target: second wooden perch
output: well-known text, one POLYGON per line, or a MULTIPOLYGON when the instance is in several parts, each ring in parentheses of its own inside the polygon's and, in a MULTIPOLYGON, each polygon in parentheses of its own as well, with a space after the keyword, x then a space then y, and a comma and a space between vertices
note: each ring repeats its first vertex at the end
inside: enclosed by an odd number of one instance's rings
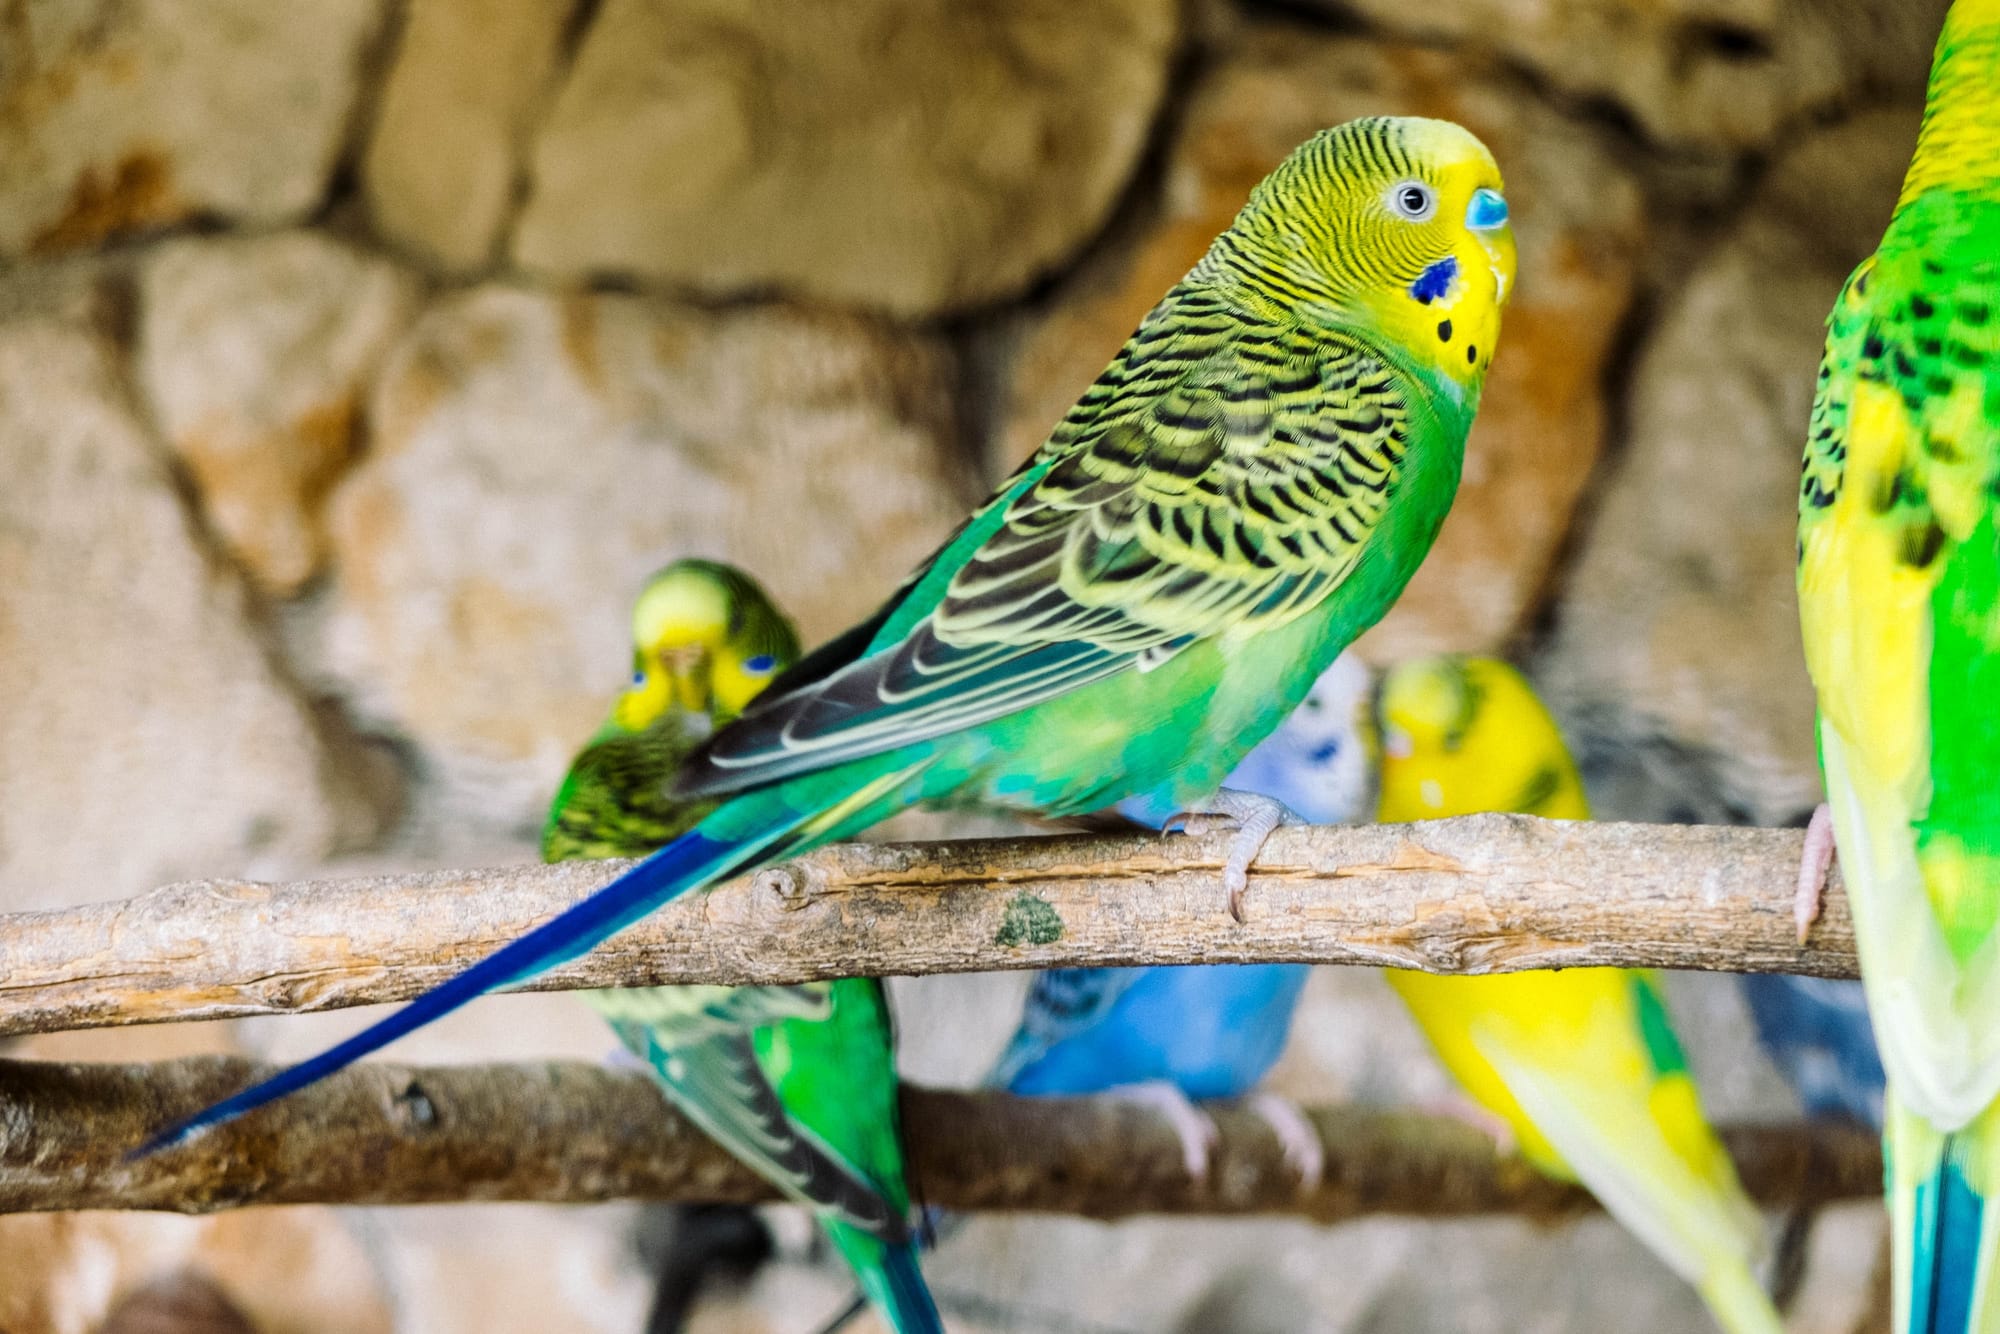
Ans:
MULTIPOLYGON (((567 1063, 429 1067, 370 1062, 176 1149, 131 1162, 124 1152, 161 1124, 241 1087, 271 1070, 232 1058, 196 1057, 141 1066, 0 1062, 0 1212, 117 1207, 201 1213, 256 1204, 531 1200, 575 1203, 624 1198, 748 1201, 771 1198, 772 1190, 669 1106, 644 1073, 567 1063)), ((1322 1108, 1308 1112, 1327 1153, 1324 1180, 1304 1190, 1265 1123, 1226 1104, 1210 1104, 1221 1137, 1206 1183, 1188 1180, 1179 1143, 1157 1112, 1114 1098, 1037 1099, 905 1087, 902 1105, 913 1181, 925 1202, 961 1209, 1067 1212, 1108 1219, 1146 1213, 1298 1213, 1327 1223, 1381 1211, 1434 1217, 1505 1212, 1552 1219, 1594 1206, 1582 1189, 1545 1178, 1517 1156, 1497 1156, 1488 1135, 1456 1121, 1388 1109, 1322 1108)), ((1765 1204, 1810 1204, 1879 1193, 1882 1169, 1875 1137, 1855 1127, 1815 1125, 1725 1129, 1748 1191, 1765 1204)))

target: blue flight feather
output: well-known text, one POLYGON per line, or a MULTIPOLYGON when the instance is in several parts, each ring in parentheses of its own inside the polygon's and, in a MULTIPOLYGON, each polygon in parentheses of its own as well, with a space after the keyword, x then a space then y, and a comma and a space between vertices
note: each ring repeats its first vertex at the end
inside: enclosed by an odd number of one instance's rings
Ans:
POLYGON ((163 1128, 126 1156, 135 1159, 184 1142, 199 1132, 227 1122, 329 1076, 400 1037, 426 1025, 486 993, 524 979, 580 955, 685 891, 716 879, 760 849, 760 845, 710 839, 697 828, 661 849, 591 896, 352 1037, 237 1094, 163 1128))
POLYGON ((1747 974, 1738 979, 1766 1053, 1795 1091, 1809 1117, 1847 1119, 1879 1131, 1884 1121, 1885 1075, 1874 1040, 1861 983, 1781 974, 1747 974))

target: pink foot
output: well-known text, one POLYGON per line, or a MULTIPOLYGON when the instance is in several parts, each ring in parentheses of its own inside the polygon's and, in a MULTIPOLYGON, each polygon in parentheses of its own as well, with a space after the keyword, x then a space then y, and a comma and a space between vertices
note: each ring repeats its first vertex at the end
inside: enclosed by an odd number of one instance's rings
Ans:
POLYGON ((1212 1155, 1219 1142, 1219 1132, 1213 1120, 1194 1105, 1178 1087, 1163 1079, 1108 1089, 1105 1095, 1151 1109, 1164 1117, 1178 1139, 1188 1177, 1199 1186, 1207 1183, 1212 1155))
POLYGON ((1493 1141, 1496 1154, 1503 1156, 1511 1155, 1519 1149, 1519 1142, 1512 1126, 1503 1118, 1461 1094, 1453 1093, 1421 1105, 1423 1110, 1431 1114, 1457 1121, 1479 1131, 1493 1141))
POLYGON ((1798 942, 1803 946, 1822 909, 1822 900, 1829 873, 1836 856, 1836 849, 1830 806, 1822 802, 1813 813, 1806 830, 1805 842, 1795 895, 1794 910, 1798 942))
POLYGON ((1317 1190, 1324 1178, 1326 1161, 1324 1144, 1315 1126, 1295 1103, 1278 1095, 1259 1092, 1245 1098, 1245 1108, 1260 1118, 1273 1132, 1281 1147, 1283 1159, 1298 1176, 1302 1194, 1317 1190))

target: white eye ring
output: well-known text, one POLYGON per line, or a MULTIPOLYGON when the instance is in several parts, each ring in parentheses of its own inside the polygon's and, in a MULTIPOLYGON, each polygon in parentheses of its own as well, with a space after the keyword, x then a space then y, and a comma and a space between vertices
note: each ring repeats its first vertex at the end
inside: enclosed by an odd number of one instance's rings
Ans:
POLYGON ((1415 222, 1427 221, 1435 214, 1437 206, 1436 192, 1425 183, 1415 180, 1403 180, 1390 187, 1387 197, 1391 210, 1404 219, 1415 222))

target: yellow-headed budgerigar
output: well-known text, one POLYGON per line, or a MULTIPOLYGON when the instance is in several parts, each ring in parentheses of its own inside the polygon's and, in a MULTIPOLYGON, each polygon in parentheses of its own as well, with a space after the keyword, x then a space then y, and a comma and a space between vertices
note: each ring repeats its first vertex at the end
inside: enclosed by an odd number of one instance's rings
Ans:
MULTIPOLYGON (((1993 1284, 2000 1225, 2000 1011, 2000 0, 1956 0, 1937 47, 1923 129, 1893 217, 1876 253, 1855 270, 1831 312, 1804 464, 1799 511, 1798 584, 1806 658, 1818 694, 1820 755, 1869 1004, 1888 1081, 1885 1142, 1894 1230, 1897 1329, 1908 1334, 2000 1330, 2000 1296, 1993 1284)), ((1807 922, 1818 876, 1807 873, 1807 922)))
MULTIPOLYGON (((1399 969, 1386 972, 1449 1071, 1472 1098, 1504 1122, 1524 1153, 1541 1171, 1587 1186, 1613 1215, 1701 1292, 1722 1328, 1736 1334, 1779 1331, 1782 1324, 1750 1267, 1762 1244, 1762 1222, 1705 1117, 1654 976, 1639 970, 1581 968, 1472 977, 1440 976, 1399 969)), ((1401 664, 1384 676, 1377 704, 1383 751, 1380 820, 1400 822, 1490 811, 1514 811, 1565 820, 1590 817, 1580 779, 1553 719, 1517 670, 1494 659, 1441 656, 1401 664)))
POLYGON ((1234 816, 1241 827, 1223 876, 1232 910, 1242 912, 1246 868, 1284 813, 1277 803, 1219 790, 1224 776, 1292 711, 1341 650, 1389 609, 1430 547, 1452 500, 1515 264, 1501 176, 1488 150, 1462 127, 1436 120, 1370 117, 1315 134, 1254 189, 1238 217, 1153 311, 1044 444, 873 617, 803 659, 701 747, 682 770, 682 794, 724 799, 699 825, 586 900, 345 1042, 160 1132, 146 1147, 160 1148, 308 1084, 490 990, 519 982, 581 953, 671 898, 859 831, 912 804, 1007 809, 1061 818, 1142 796, 1159 806, 1234 816))
MULTIPOLYGON (((680 986, 584 993, 688 1118, 793 1198, 811 1207, 892 1328, 902 1334, 930 1334, 943 1329, 918 1267, 899 1137, 893 1037, 883 985, 873 978, 769 987, 680 986)), ((670 789, 679 768, 713 726, 733 719, 800 651, 793 629, 751 578, 728 565, 691 559, 676 562, 649 579, 633 608, 634 676, 599 731, 575 759, 552 805, 541 844, 547 860, 644 856, 691 828, 714 804, 676 797, 670 789)))
POLYGON ((644 856, 691 829, 714 805, 677 796, 670 790, 680 767, 716 727, 733 719, 801 653, 795 631, 754 580, 736 568, 710 560, 682 559, 657 572, 646 582, 632 610, 633 677, 599 730, 574 759, 552 804, 542 836, 542 854, 549 861, 644 856))

